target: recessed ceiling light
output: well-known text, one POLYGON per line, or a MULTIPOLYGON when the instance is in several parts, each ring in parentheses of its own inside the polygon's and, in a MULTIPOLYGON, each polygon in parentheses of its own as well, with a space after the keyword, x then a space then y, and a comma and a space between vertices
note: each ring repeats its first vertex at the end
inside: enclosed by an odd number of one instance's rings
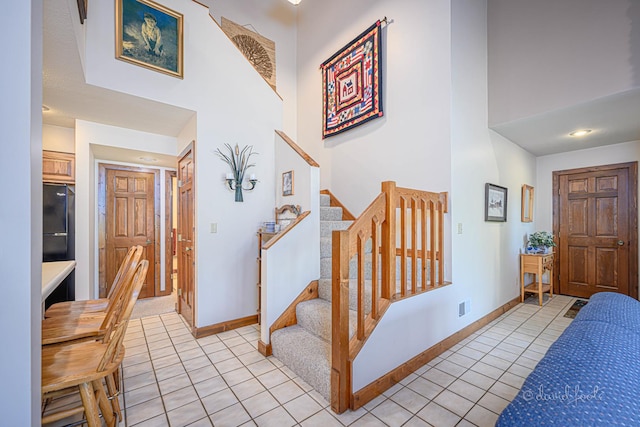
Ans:
POLYGON ((50 108, 47 106, 43 104, 42 107, 42 111, 45 112, 50 111, 50 108))
POLYGON ((139 157, 139 161, 140 160, 148 162, 157 162, 158 160, 158 159, 150 157, 139 157))
POLYGON ((592 132, 592 130, 590 129, 580 129, 582 130, 577 130, 570 133, 569 134, 570 136, 575 137, 581 137, 586 135, 592 132))
POLYGON ((297 5, 302 1, 300 0, 287 0, 291 3, 295 5, 297 5))

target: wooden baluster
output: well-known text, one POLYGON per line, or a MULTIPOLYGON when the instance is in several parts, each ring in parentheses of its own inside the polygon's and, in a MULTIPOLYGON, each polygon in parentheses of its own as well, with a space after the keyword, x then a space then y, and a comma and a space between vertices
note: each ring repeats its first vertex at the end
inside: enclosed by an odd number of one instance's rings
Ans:
POLYGON ((364 295, 365 273, 365 247, 366 239, 363 237, 365 233, 359 233, 357 237, 357 246, 358 248, 357 263, 357 335, 358 340, 364 339, 364 322, 365 318, 364 295))
POLYGON ((406 226, 407 206, 407 202, 405 198, 401 196, 400 201, 400 217, 401 225, 400 229, 401 235, 400 239, 401 251, 401 261, 400 259, 401 269, 400 273, 401 277, 401 296, 405 297, 407 289, 407 258, 408 254, 407 249, 407 233, 406 226))
POLYGON ((348 409, 351 395, 351 376, 349 358, 349 231, 333 231, 332 238, 332 257, 333 261, 332 270, 332 356, 331 385, 331 407, 334 412, 341 413, 348 409))
POLYGON ((372 290, 371 288, 372 296, 372 301, 371 314, 373 319, 378 319, 379 315, 378 308, 379 310, 378 291, 378 267, 379 251, 378 247, 379 243, 378 236, 379 230, 379 226, 376 218, 373 218, 371 224, 372 233, 371 237, 372 253, 372 290))
POLYGON ((421 289, 422 291, 426 290, 426 286, 427 250, 427 221, 426 204, 425 199, 421 198, 420 201, 420 209, 421 213, 420 218, 420 243, 421 253, 420 257, 421 265, 421 289))
POLYGON ((385 195, 385 209, 386 215, 382 224, 382 287, 381 298, 390 299, 395 294, 396 282, 396 184, 392 181, 387 181, 382 183, 382 191, 385 195))
POLYGON ((436 265, 436 245, 435 247, 436 239, 436 217, 435 212, 434 205, 433 201, 429 201, 428 207, 429 205, 430 229, 430 283, 431 287, 434 287, 436 283, 435 279, 436 265))
POLYGON ((417 208, 417 203, 415 198, 412 198, 411 203, 411 261, 412 265, 411 272, 411 286, 412 294, 417 294, 417 283, 418 249, 418 231, 417 208))
POLYGON ((438 204, 438 251, 439 257, 438 280, 438 284, 440 285, 444 283, 444 210, 443 206, 440 201, 438 204))

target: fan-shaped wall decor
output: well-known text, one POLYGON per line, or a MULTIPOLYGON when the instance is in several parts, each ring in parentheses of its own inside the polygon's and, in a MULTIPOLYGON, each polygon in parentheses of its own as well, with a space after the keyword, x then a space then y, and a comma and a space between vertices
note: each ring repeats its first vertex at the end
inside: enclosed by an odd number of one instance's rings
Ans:
POLYGON ((259 34, 223 17, 221 19, 221 28, 260 74, 275 91, 276 88, 275 43, 259 34))

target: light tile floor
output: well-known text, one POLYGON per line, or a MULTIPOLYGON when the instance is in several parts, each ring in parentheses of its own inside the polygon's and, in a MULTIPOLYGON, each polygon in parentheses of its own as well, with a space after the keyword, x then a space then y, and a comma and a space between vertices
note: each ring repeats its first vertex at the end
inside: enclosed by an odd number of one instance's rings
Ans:
POLYGON ((342 426, 493 426, 502 410, 516 395, 525 379, 551 345, 572 320, 562 316, 576 299, 557 295, 542 307, 530 304, 520 304, 416 371, 359 410, 337 415, 330 410, 328 402, 274 357, 263 357, 256 349, 259 336, 257 325, 245 327, 196 340, 192 337, 180 316, 174 313, 131 320, 125 342, 127 354, 123 364, 125 422, 120 425, 141 427, 184 426, 342 426))

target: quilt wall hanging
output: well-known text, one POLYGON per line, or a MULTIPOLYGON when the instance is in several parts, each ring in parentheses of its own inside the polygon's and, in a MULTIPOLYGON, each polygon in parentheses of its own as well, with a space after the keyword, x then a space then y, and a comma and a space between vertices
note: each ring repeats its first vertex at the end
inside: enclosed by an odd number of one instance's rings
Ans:
POLYGON ((383 116, 382 98, 381 39, 381 21, 378 21, 328 59, 321 65, 323 89, 323 139, 340 133, 379 117, 383 116))

